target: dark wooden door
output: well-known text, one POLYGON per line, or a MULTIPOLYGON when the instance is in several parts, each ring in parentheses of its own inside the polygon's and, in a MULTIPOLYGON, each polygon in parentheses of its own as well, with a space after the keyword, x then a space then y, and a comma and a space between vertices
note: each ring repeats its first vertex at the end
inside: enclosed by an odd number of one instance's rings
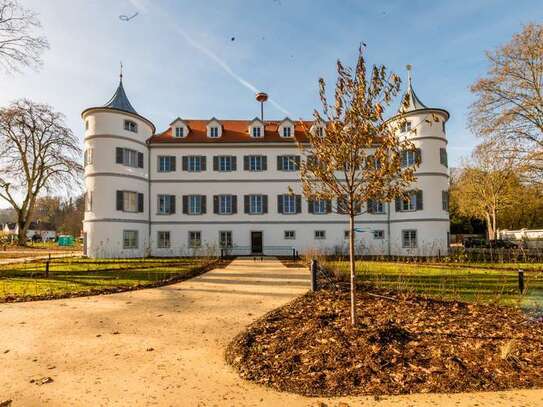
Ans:
POLYGON ((251 252, 255 254, 262 254, 263 250, 263 239, 262 232, 257 232, 253 231, 252 233, 251 231, 251 252))

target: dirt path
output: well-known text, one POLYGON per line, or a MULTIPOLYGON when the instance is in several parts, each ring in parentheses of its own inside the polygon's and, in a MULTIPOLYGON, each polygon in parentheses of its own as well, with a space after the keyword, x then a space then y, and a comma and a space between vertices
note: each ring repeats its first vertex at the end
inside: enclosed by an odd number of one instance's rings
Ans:
MULTIPOLYGON (((14 264, 46 259, 49 258, 49 254, 41 253, 34 256, 17 257, 7 258, 0 258, 0 265, 14 264)), ((81 256, 83 252, 67 252, 69 253, 51 254, 50 257, 51 259, 60 258, 81 256)), ((11 252, 6 252, 9 253, 11 252)))
MULTIPOLYGON (((13 406, 128 406, 147 405, 170 406, 314 406, 318 400, 273 391, 240 380, 235 373, 224 361, 224 350, 229 341, 246 325, 266 312, 305 292, 308 287, 308 272, 303 269, 287 269, 276 261, 235 260, 227 268, 214 270, 196 278, 171 286, 105 296, 50 301, 0 305, 0 400, 13 399, 13 406), (50 377, 54 382, 38 385, 30 381, 50 377)), ((540 406, 543 402, 543 390, 468 395, 418 395, 402 397, 341 399, 351 406, 436 406, 540 406)), ((323 400, 329 406, 337 406, 340 400, 323 400)))

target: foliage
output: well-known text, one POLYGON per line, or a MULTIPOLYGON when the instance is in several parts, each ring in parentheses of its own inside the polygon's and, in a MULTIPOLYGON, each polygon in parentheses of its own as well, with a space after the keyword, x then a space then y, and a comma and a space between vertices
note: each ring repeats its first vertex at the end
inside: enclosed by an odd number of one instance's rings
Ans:
POLYGON ((26 241, 26 231, 30 223, 38 196, 45 191, 64 189, 73 191, 73 187, 79 185, 82 168, 79 159, 81 152, 79 142, 70 129, 65 126, 63 115, 52 110, 50 106, 23 99, 14 102, 7 107, 0 109, 0 198, 4 199, 13 207, 17 214, 19 245, 26 241))
POLYGON ((75 198, 65 198, 58 196, 49 196, 39 197, 36 201, 35 210, 33 220, 44 222, 51 224, 59 234, 68 234, 76 237, 80 236, 82 228, 82 223, 84 215, 84 196, 80 195, 75 198))
POLYGON ((472 85, 472 91, 478 98, 471 108, 470 120, 471 126, 480 136, 497 141, 502 156, 513 158, 531 174, 540 180, 543 175, 543 25, 531 23, 525 26, 522 32, 514 36, 510 42, 487 54, 490 65, 486 76, 472 85))
POLYGON ((41 65, 41 53, 50 46, 45 37, 37 35, 33 32, 42 26, 35 13, 22 7, 18 0, 0 0, 0 65, 7 71, 18 71, 21 66, 25 66, 36 67, 41 65))
MULTIPOLYGON (((362 207, 368 200, 389 201, 404 194, 406 189, 414 179, 414 167, 401 167, 401 150, 411 150, 415 147, 405 138, 395 136, 402 121, 401 116, 396 120, 386 120, 382 114, 399 93, 401 80, 396 74, 388 73, 385 66, 375 66, 367 68, 362 48, 360 48, 355 70, 344 66, 341 61, 337 60, 337 77, 333 105, 328 100, 324 78, 319 80, 319 91, 322 107, 322 113, 317 110, 313 113, 315 120, 312 129, 306 129, 307 143, 300 143, 300 147, 305 157, 301 164, 301 179, 304 195, 311 200, 325 200, 339 203, 336 210, 347 215, 350 222, 350 257, 354 258, 354 218, 362 212, 362 207)), ((351 322, 355 325, 355 289, 353 268, 351 286, 351 322)), ((404 100, 404 106, 408 105, 409 100, 404 100)))

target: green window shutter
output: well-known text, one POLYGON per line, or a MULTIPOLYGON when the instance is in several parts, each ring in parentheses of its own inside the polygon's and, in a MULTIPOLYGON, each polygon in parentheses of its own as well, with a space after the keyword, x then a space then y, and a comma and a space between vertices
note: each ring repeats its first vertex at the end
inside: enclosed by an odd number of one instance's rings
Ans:
POLYGON ((182 171, 188 171, 188 158, 187 156, 183 156, 182 159, 182 171))
POLYGON ((278 171, 282 171, 283 169, 283 161, 282 156, 277 156, 277 169, 278 171))
POLYGON ((174 173, 176 170, 176 158, 177 157, 173 156, 171 158, 171 169, 174 173))
POLYGON ((142 193, 138 193, 137 198, 138 196, 138 212, 144 212, 144 194, 142 193))
POLYGON ((144 154, 139 152, 137 154, 138 164, 138 168, 144 168, 144 154))
POLYGON ((231 156, 231 165, 232 171, 237 171, 237 157, 235 156, 231 156))
POLYGON ((170 212, 171 214, 175 214, 176 212, 176 196, 174 195, 170 195, 169 200, 170 198, 170 212))
POLYGON ((237 197, 236 195, 232 195, 232 214, 237 214, 237 197))
POLYGON ((374 207, 374 201, 372 199, 368 199, 367 202, 367 212, 371 214, 375 212, 374 207))
POLYGON ((295 197, 296 203, 296 212, 297 214, 301 213, 302 209, 301 200, 301 195, 296 195, 296 199, 295 197))
POLYGON ((416 210, 423 210, 423 192, 422 190, 418 190, 416 193, 416 210))
POLYGON ((268 197, 267 195, 263 195, 262 197, 263 201, 263 213, 266 214, 268 213, 268 197))
POLYGON ((396 198, 395 199, 395 211, 397 212, 401 212, 401 206, 402 198, 398 197, 396 198))
POLYGON ((183 195, 182 198, 182 210, 183 214, 188 214, 188 197, 187 195, 183 195))
POLYGON ((400 160, 401 166, 402 168, 407 166, 407 151, 401 151, 400 154, 400 160))
POLYGON ((247 171, 249 170, 249 161, 250 157, 248 156, 244 156, 244 170, 247 171))
POLYGON ((422 161, 422 155, 420 147, 415 150, 415 158, 416 162, 420 165, 422 161))
POLYGON ((248 214, 249 212, 250 214, 250 195, 244 195, 244 213, 248 214))
POLYGON ((262 156, 262 169, 263 171, 267 171, 267 158, 266 156, 262 156))
POLYGON ((331 213, 332 211, 332 202, 331 200, 327 200, 326 203, 326 211, 327 213, 331 213))
POLYGON ((123 191, 116 191, 116 209, 122 211, 123 211, 124 207, 124 198, 123 191))
POLYGON ((219 169, 219 156, 213 156, 213 171, 218 171, 219 169))
POLYGON ((308 213, 313 214, 314 212, 314 201, 311 199, 310 198, 307 202, 308 206, 308 213))
POLYGON ((299 157, 298 155, 294 157, 295 166, 297 170, 300 168, 300 155, 299 157))
POLYGON ((206 206, 206 196, 204 195, 200 195, 201 213, 202 214, 206 214, 207 211, 206 206))
POLYGON ((200 156, 200 161, 201 171, 206 171, 206 156, 200 156))
POLYGON ((277 204, 278 212, 279 214, 283 214, 283 195, 277 195, 277 204))
POLYGON ((218 195, 214 195, 213 198, 213 212, 214 214, 218 214, 219 212, 219 197, 218 195))
POLYGON ((123 149, 119 147, 117 147, 116 150, 116 163, 119 164, 123 164, 123 149))

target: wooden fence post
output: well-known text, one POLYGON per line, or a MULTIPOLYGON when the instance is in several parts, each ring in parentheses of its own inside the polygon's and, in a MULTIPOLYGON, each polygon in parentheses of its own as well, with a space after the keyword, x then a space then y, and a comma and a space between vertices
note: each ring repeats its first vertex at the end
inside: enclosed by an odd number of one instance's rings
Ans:
POLYGON ((520 294, 523 295, 525 290, 525 281, 524 270, 520 269, 518 271, 518 285, 520 294))
POLYGON ((316 259, 312 259, 311 262, 310 268, 311 276, 311 291, 316 292, 318 289, 317 275, 318 271, 318 263, 316 259))

